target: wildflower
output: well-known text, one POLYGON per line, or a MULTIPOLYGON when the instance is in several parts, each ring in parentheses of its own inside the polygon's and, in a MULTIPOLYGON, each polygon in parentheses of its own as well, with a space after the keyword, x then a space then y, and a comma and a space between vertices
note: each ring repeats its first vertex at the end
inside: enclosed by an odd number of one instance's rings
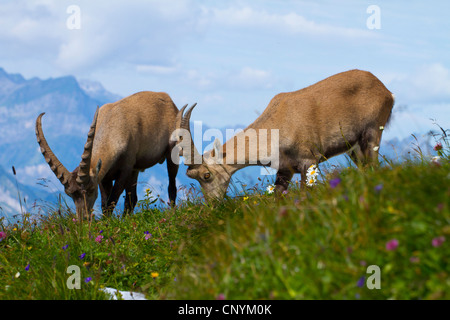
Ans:
POLYGON ((436 151, 439 151, 443 149, 441 148, 443 148, 441 143, 439 141, 434 147, 433 149, 436 151))
POLYGON ((101 243, 103 238, 103 235, 98 235, 95 240, 96 242, 101 243))
POLYGON ((307 183, 306 181, 307 186, 312 186, 316 184, 316 179, 311 177, 309 179, 308 177, 307 183))
POLYGON ((275 188, 275 186, 273 185, 269 185, 266 189, 266 191, 270 194, 272 194, 274 192, 275 188))
POLYGON ((30 266, 29 262, 28 264, 25 268, 26 271, 29 271, 30 266))
POLYGON ((0 231, 0 241, 1 241, 7 237, 7 234, 5 233, 6 232, 0 231))
POLYGON ((225 295, 222 293, 220 293, 216 298, 216 300, 225 300, 225 295))
POLYGON ((380 126, 379 129, 380 131, 384 130, 384 126, 380 126))
POLYGON ((399 244, 399 241, 396 239, 393 239, 389 240, 386 244, 386 250, 391 251, 392 251, 396 250, 399 244))
POLYGON ((155 279, 156 278, 160 275, 159 274, 158 272, 152 272, 151 275, 151 277, 155 279))
POLYGON ((86 254, 87 253, 82 253, 79 257, 80 259, 84 259, 84 258, 86 254))
POLYGON ((89 277, 85 278, 85 283, 89 283, 92 279, 92 277, 89 277))
POLYGON ((147 240, 153 236, 151 235, 153 234, 149 233, 149 231, 145 231, 144 233, 146 234, 145 239, 146 240, 147 240))
POLYGON ((244 196, 243 199, 243 201, 247 201, 249 197, 248 196, 244 196))
POLYGON ((445 237, 444 236, 440 236, 438 237, 437 237, 433 239, 432 238, 432 243, 433 247, 438 247, 442 245, 445 241, 445 237))
POLYGON ((68 248, 68 244, 67 244, 61 248, 64 250, 66 250, 68 248))
POLYGON ((364 287, 365 283, 365 276, 361 276, 358 280, 357 282, 357 286, 361 288, 364 287))
POLYGON ((19 278, 20 276, 20 272, 18 272, 15 274, 15 278, 19 278))
POLYGON ((375 186, 374 189, 378 194, 383 188, 383 184, 379 184, 375 186))
POLYGON ((441 157, 439 156, 434 156, 433 158, 432 156, 431 162, 437 165, 440 165, 441 157))
POLYGON ((379 150, 379 146, 375 146, 374 148, 373 146, 373 151, 375 151, 375 152, 379 150))
POLYGON ((306 181, 307 186, 312 186, 316 184, 316 182, 318 174, 318 170, 316 165, 311 165, 308 169, 306 174, 307 182, 306 181))
POLYGON ((288 190, 284 190, 282 193, 282 194, 287 195, 288 194, 288 190))
POLYGON ((312 176, 317 177, 318 174, 318 170, 316 165, 312 165, 308 168, 307 172, 307 176, 312 176))
POLYGON ((334 189, 335 188, 340 184, 341 180, 339 177, 338 178, 332 179, 329 181, 330 187, 334 189))

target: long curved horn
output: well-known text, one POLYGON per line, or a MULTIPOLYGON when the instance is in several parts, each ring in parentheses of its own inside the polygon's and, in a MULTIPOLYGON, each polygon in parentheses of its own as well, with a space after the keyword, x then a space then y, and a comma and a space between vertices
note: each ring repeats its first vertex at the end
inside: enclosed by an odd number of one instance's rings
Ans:
POLYGON ((84 151, 81 157, 81 161, 79 165, 78 176, 77 174, 76 183, 81 184, 88 185, 90 178, 90 168, 92 153, 94 139, 95 135, 97 120, 99 110, 98 106, 95 113, 94 118, 89 131, 86 143, 84 147, 84 151))
MULTIPOLYGON (((190 135, 190 120, 191 114, 194 108, 197 104, 198 103, 194 103, 186 112, 187 113, 183 114, 185 109, 186 109, 187 105, 184 106, 179 112, 177 116, 176 125, 176 129, 184 129, 188 131, 190 135)), ((202 161, 202 157, 199 153, 195 146, 191 135, 190 139, 190 158, 186 159, 186 161, 185 163, 189 165, 200 164, 195 162, 202 161)), ((181 153, 180 155, 185 156, 185 159, 186 157, 187 156, 181 153)))
POLYGON ((182 118, 183 120, 183 115, 184 111, 188 105, 189 104, 187 104, 183 106, 179 111, 176 117, 176 123, 175 127, 176 129, 181 128, 182 118))
POLYGON ((65 168, 52 151, 47 142, 43 133, 41 119, 45 113, 41 113, 36 120, 36 133, 37 141, 40 147, 40 150, 51 169, 56 176, 65 187, 67 187, 69 182, 71 178, 71 173, 65 168))

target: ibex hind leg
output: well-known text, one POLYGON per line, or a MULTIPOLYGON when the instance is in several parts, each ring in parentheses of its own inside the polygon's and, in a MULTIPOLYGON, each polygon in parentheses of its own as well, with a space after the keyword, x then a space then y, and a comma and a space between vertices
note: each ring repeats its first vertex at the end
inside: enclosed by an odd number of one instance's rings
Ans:
POLYGON ((363 133, 359 143, 362 155, 362 161, 365 166, 369 165, 370 166, 375 166, 379 163, 378 158, 378 153, 380 145, 382 131, 378 128, 369 128, 363 133))
POLYGON ((290 182, 294 173, 293 170, 285 169, 281 169, 277 172, 275 184, 275 188, 277 192, 281 193, 286 190, 287 190, 290 182))

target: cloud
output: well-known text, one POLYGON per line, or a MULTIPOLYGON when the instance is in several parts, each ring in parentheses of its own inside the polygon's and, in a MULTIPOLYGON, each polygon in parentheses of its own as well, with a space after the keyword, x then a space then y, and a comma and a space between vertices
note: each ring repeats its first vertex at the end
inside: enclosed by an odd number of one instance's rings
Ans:
POLYGON ((281 32, 293 35, 300 34, 314 36, 328 36, 348 38, 372 38, 378 36, 368 30, 342 27, 330 24, 320 23, 310 20, 295 12, 291 12, 284 14, 274 13, 270 13, 264 10, 258 10, 247 6, 239 8, 233 6, 223 9, 214 8, 210 9, 203 8, 203 11, 210 16, 210 23, 235 28, 256 28, 260 30, 281 32))
POLYGON ((432 63, 417 68, 409 73, 399 74, 396 76, 390 76, 389 86, 390 90, 394 92, 399 102, 404 103, 450 103, 450 70, 441 63, 432 63))

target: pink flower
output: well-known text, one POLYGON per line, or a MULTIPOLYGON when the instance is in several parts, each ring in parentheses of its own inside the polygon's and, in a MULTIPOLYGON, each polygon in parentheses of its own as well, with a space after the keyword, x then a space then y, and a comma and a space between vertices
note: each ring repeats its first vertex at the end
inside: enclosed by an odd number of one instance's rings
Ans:
POLYGON ((5 233, 6 232, 0 231, 0 241, 1 241, 7 237, 7 234, 5 233))
POLYGON ((442 150, 442 148, 443 148, 441 143, 439 142, 435 144, 437 145, 434 146, 434 150, 437 151, 442 150))
POLYGON ((393 239, 389 240, 386 244, 386 250, 391 251, 392 251, 396 250, 399 244, 399 241, 396 239, 393 239))
POLYGON ((103 238, 103 235, 100 235, 96 237, 95 241, 99 243, 101 243, 103 238))
POLYGON ((432 238, 432 243, 433 247, 438 247, 442 245, 445 241, 445 237, 444 236, 440 236, 438 237, 437 237, 433 239, 432 238))

